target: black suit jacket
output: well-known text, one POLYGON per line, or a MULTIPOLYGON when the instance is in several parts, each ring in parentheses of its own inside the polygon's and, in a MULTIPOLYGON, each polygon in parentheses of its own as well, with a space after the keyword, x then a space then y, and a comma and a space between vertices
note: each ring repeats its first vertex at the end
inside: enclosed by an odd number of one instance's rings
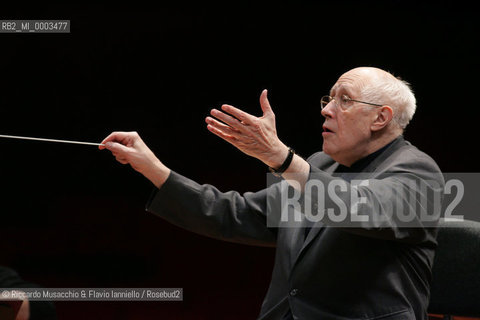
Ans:
MULTIPOLYGON (((153 194, 147 205, 147 210, 156 214, 178 226, 214 238, 253 245, 276 246, 276 254, 271 283, 261 308, 259 319, 281 319, 290 308, 295 319, 427 319, 427 311, 431 271, 436 245, 436 228, 424 227, 418 218, 416 228, 399 228, 393 220, 374 227, 334 228, 329 221, 318 221, 305 238, 305 228, 270 228, 266 227, 267 196, 281 187, 279 183, 255 193, 247 192, 242 195, 235 191, 223 192, 208 184, 201 185, 172 171, 164 185, 153 194)), ((369 200, 360 213, 369 215, 373 209, 367 204, 380 202, 378 195, 384 189, 398 190, 402 188, 409 177, 416 180, 437 182, 426 186, 438 192, 444 187, 443 177, 438 167, 430 157, 399 137, 365 169, 372 183, 361 191, 369 200)), ((333 179, 332 174, 339 165, 322 151, 308 158, 311 170, 309 179, 318 179, 327 183, 333 179)), ((400 202, 404 201, 400 193, 393 192, 391 197, 397 197, 400 202)))

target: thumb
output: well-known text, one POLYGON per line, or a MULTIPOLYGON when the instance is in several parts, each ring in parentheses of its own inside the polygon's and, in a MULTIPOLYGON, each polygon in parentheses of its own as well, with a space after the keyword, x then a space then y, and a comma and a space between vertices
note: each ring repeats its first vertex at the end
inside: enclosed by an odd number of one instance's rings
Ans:
POLYGON ((106 144, 105 142, 105 147, 113 153, 121 154, 125 154, 129 152, 131 148, 125 146, 119 143, 115 142, 107 142, 106 144))
POLYGON ((264 89, 261 94, 260 99, 260 103, 262 111, 263 111, 264 115, 273 114, 273 112, 267 97, 268 92, 267 89, 264 89))

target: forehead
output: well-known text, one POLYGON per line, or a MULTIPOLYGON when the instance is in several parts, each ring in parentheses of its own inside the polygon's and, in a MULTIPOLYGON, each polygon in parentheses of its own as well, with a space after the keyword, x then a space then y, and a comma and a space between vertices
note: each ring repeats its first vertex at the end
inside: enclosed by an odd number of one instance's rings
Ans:
POLYGON ((360 95, 361 89, 365 82, 365 77, 362 77, 360 74, 352 72, 347 72, 340 77, 330 90, 330 94, 343 93, 354 95, 360 95))

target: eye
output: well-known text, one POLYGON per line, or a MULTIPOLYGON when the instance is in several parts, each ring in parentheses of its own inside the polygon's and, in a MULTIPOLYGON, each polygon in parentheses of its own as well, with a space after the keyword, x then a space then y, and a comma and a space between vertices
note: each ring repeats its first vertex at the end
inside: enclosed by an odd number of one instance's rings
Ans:
POLYGON ((341 98, 340 97, 342 103, 345 104, 346 104, 351 101, 351 97, 350 99, 347 95, 342 95, 341 98))

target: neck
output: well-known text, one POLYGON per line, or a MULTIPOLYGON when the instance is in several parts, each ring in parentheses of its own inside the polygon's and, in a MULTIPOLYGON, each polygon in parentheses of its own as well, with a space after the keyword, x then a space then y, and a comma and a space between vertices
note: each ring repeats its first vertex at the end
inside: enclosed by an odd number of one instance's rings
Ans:
POLYGON ((380 149, 401 135, 402 132, 393 132, 390 134, 385 134, 377 136, 373 133, 370 139, 361 144, 359 144, 347 154, 341 156, 335 157, 331 156, 335 161, 345 166, 349 167, 356 162, 361 159, 371 154, 380 149))

